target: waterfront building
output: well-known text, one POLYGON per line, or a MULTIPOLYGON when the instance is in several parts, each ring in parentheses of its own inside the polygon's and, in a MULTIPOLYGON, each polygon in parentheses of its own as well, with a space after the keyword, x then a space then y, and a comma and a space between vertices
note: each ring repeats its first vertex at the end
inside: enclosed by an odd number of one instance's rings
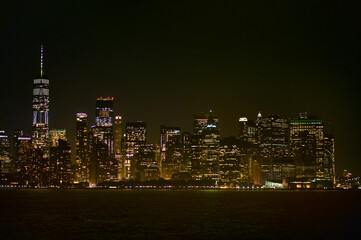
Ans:
POLYGON ((74 178, 75 182, 89 182, 90 174, 90 155, 89 140, 88 121, 86 113, 77 113, 76 118, 76 133, 75 152, 76 152, 74 172, 74 178))
POLYGON ((15 175, 14 177, 19 183, 28 185, 30 181, 30 175, 32 167, 32 158, 33 150, 32 146, 31 137, 28 137, 23 135, 21 136, 16 137, 16 140, 14 150, 14 159, 15 175))
POLYGON ((179 127, 171 127, 161 126, 161 136, 160 140, 161 148, 161 177, 167 179, 171 178, 172 174, 177 173, 184 170, 183 153, 182 135, 179 127))
POLYGON ((288 168, 282 167, 284 161, 286 163, 289 156, 289 123, 288 119, 281 118, 277 115, 272 114, 265 118, 258 118, 258 133, 259 149, 260 161, 262 177, 262 184, 267 180, 277 180, 282 179, 283 174, 281 170, 288 170, 288 168))
POLYGON ((10 153, 10 144, 9 137, 4 130, 0 130, 0 172, 1 178, 2 180, 7 179, 10 173, 11 162, 10 153))
POLYGON ((99 97, 96 102, 96 125, 93 130, 96 136, 95 135, 97 149, 103 149, 103 144, 105 144, 107 148, 107 159, 103 156, 97 158, 99 159, 98 163, 99 177, 98 181, 118 181, 118 164, 115 158, 114 153, 114 128, 113 130, 114 122, 114 113, 113 115, 114 107, 114 97, 105 97, 107 98, 99 97))
POLYGON ((203 131, 207 126, 207 120, 208 120, 207 116, 203 115, 198 115, 193 117, 193 134, 191 140, 191 163, 192 175, 195 180, 201 180, 202 176, 201 175, 201 164, 200 166, 202 155, 202 137, 203 131))
MULTIPOLYGON (((196 180, 200 180, 205 178, 205 174, 207 167, 205 157, 212 157, 207 155, 207 151, 208 147, 212 146, 212 141, 219 142, 219 137, 217 138, 216 136, 219 131, 218 124, 218 118, 213 116, 211 110, 208 115, 198 115, 194 117, 193 124, 193 134, 191 140, 191 161, 192 177, 196 180), (208 140, 204 140, 207 135, 208 140)), ((217 149, 217 144, 215 144, 215 149, 217 149)), ((211 161, 208 163, 215 162, 209 159, 211 161)))
POLYGON ((116 117, 115 115, 114 130, 114 157, 118 164, 118 178, 119 180, 123 179, 123 170, 124 166, 123 157, 123 148, 124 140, 123 129, 122 116, 117 115, 116 117))
POLYGON ((64 139, 58 138, 58 144, 51 146, 50 151, 50 167, 51 177, 48 185, 52 186, 64 186, 69 187, 72 182, 72 177, 73 177, 71 165, 71 146, 64 139))
POLYGON ((156 161, 155 148, 153 144, 146 143, 141 145, 140 144, 138 150, 135 155, 136 162, 135 177, 136 180, 144 181, 149 180, 155 180, 159 179, 160 175, 160 172, 158 166, 158 162, 156 161))
POLYGON ((201 179, 208 180, 219 181, 219 169, 220 147, 220 136, 219 123, 218 119, 214 117, 212 111, 210 111, 207 117, 207 123, 206 127, 202 130, 201 143, 201 147, 202 151, 200 161, 200 167, 201 179))
POLYGON ((139 149, 140 146, 145 144, 146 142, 146 123, 139 121, 138 122, 126 123, 125 134, 125 158, 124 167, 123 178, 127 179, 131 179, 136 177, 135 174, 136 173, 137 161, 138 161, 137 156, 139 149))
POLYGON ((336 184, 335 169, 335 140, 333 136, 331 135, 325 134, 324 137, 324 157, 323 164, 324 178, 328 180, 331 180, 334 186, 336 184))
POLYGON ((228 137, 220 139, 220 150, 219 171, 219 175, 220 180, 219 181, 221 186, 231 186, 236 187, 241 181, 243 167, 240 161, 241 160, 240 155, 240 141, 234 137, 228 137))
POLYGON ((113 114, 114 108, 114 98, 112 97, 105 97, 107 98, 99 97, 101 98, 97 98, 96 105, 96 123, 95 132, 98 136, 100 140, 106 144, 108 149, 108 155, 111 156, 114 154, 114 147, 113 130, 114 118, 113 114))
POLYGON ((181 136, 182 138, 183 156, 183 165, 181 169, 182 172, 186 172, 190 174, 192 169, 191 166, 191 154, 192 148, 191 150, 192 140, 192 135, 188 132, 183 132, 181 136))
POLYGON ((290 120, 290 146, 291 156, 294 158, 296 166, 296 177, 301 178, 309 177, 310 178, 316 177, 319 178, 325 178, 325 173, 323 165, 324 153, 324 147, 323 143, 324 137, 324 121, 307 115, 307 113, 301 113, 299 118, 290 120))

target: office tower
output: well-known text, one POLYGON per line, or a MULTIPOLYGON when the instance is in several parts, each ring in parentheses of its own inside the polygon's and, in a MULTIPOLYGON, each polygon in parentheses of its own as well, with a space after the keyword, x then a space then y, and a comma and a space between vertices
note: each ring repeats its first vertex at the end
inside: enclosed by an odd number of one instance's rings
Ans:
POLYGON ((95 127, 96 126, 92 126, 89 130, 88 138, 89 152, 89 161, 90 159, 89 166, 89 178, 88 183, 89 181, 90 186, 95 185, 99 182, 99 176, 98 172, 99 166, 99 162, 103 159, 107 160, 108 156, 107 146, 101 143, 98 138, 94 131, 95 127), (100 147, 100 146, 104 146, 103 149, 103 153, 102 151, 100 147))
POLYGON ((230 186, 234 187, 238 185, 241 181, 242 175, 242 166, 240 160, 241 160, 240 155, 240 141, 234 137, 228 137, 220 139, 220 156, 219 165, 220 185, 230 186))
POLYGON ((274 179, 282 179, 282 176, 292 174, 286 171, 292 171, 292 163, 289 162, 289 124, 287 119, 280 118, 278 115, 271 114, 271 115, 265 118, 258 118, 258 138, 260 150, 260 161, 262 176, 262 184, 265 180, 274 179))
POLYGON ((198 115, 193 117, 193 134, 191 140, 191 161, 192 177, 197 180, 201 180, 202 179, 201 168, 201 164, 200 166, 202 155, 202 141, 203 131, 205 128, 206 130, 208 117, 205 115, 198 115))
POLYGON ((51 146, 50 151, 50 157, 51 175, 49 185, 69 187, 72 182, 72 178, 71 159, 71 146, 64 139, 58 138, 58 144, 51 146))
POLYGON ((219 181, 219 168, 220 146, 220 132, 218 123, 218 119, 214 117, 211 110, 208 116, 206 128, 202 130, 201 145, 202 153, 200 161, 200 167, 202 179, 207 180, 219 181))
POLYGON ((155 180, 159 179, 160 173, 158 166, 158 162, 156 160, 155 152, 155 148, 153 144, 146 143, 139 145, 139 146, 138 150, 135 155, 136 162, 135 175, 135 179, 138 180, 142 181, 151 180, 155 180))
POLYGON ((115 160, 117 161, 118 165, 118 178, 120 181, 123 177, 123 164, 124 166, 122 152, 123 151, 122 147, 123 143, 123 132, 122 117, 118 115, 116 117, 115 115, 114 130, 114 152, 115 160))
POLYGON ((181 132, 179 127, 171 127, 161 126, 161 136, 160 140, 161 148, 161 177, 166 179, 170 179, 173 173, 177 173, 183 170, 184 172, 183 154, 183 150, 182 137, 181 132))
POLYGON ((257 126, 255 121, 249 120, 245 117, 241 117, 239 120, 239 138, 240 140, 245 142, 256 143, 257 141, 257 126))
POLYGON ((108 156, 112 156, 114 152, 113 139, 113 125, 114 121, 113 112, 114 98, 112 97, 105 97, 107 98, 99 97, 101 98, 97 98, 96 105, 96 125, 95 132, 98 136, 102 142, 103 142, 107 145, 108 151, 108 156))
POLYGON ((323 152, 324 148, 323 144, 324 136, 324 124, 323 120, 319 120, 314 117, 307 116, 307 113, 302 113, 298 119, 294 119, 290 120, 290 146, 291 156, 294 158, 296 166, 296 177, 300 178, 305 177, 311 177, 309 178, 317 177, 324 178, 323 160, 324 154, 323 152))
POLYGON ((32 147, 31 138, 23 135, 21 136, 16 137, 16 140, 14 150, 14 160, 15 174, 15 178, 19 183, 24 184, 28 184, 30 179, 30 172, 32 161, 32 153, 33 148, 32 147))
POLYGON ((333 136, 326 134, 324 136, 324 159, 323 164, 324 174, 324 178, 332 181, 333 185, 337 184, 336 183, 335 174, 335 140, 333 136))
POLYGON ((44 75, 43 70, 43 45, 41 45, 41 57, 40 76, 34 79, 33 96, 33 113, 32 136, 32 141, 34 149, 41 149, 45 158, 47 158, 49 153, 48 149, 49 125, 49 101, 50 103, 49 94, 49 79, 44 75))
POLYGON ((142 122, 135 122, 131 123, 127 123, 126 125, 125 134, 125 152, 124 173, 123 177, 126 179, 136 178, 135 177, 136 168, 138 159, 137 158, 137 154, 139 150, 140 145, 144 145, 146 142, 146 123, 142 122))
POLYGON ((183 165, 181 170, 190 174, 192 169, 191 166, 191 151, 192 139, 192 135, 188 132, 183 132, 182 135, 183 156, 183 165))
POLYGON ((66 129, 51 129, 49 132, 49 141, 50 147, 57 147, 59 143, 59 140, 67 141, 66 133, 66 129))
POLYGON ((103 182, 115 181, 117 177, 117 166, 113 166, 116 164, 113 157, 109 156, 109 150, 108 146, 99 136, 96 132, 94 126, 91 130, 89 141, 90 145, 90 151, 91 155, 89 167, 90 173, 90 184, 97 184, 103 182), (116 172, 113 171, 116 170, 116 172))
POLYGON ((76 144, 75 149, 76 153, 74 171, 74 181, 78 183, 83 182, 89 182, 89 177, 90 171, 89 167, 90 163, 90 159, 89 136, 88 126, 87 119, 87 113, 77 113, 76 118, 76 144))
POLYGON ((0 174, 2 179, 7 177, 10 173, 10 166, 11 162, 10 155, 10 143, 8 135, 6 134, 4 130, 0 130, 0 174))
POLYGON ((99 97, 96 102, 96 125, 94 129, 94 133, 96 134, 97 144, 97 148, 99 151, 103 151, 103 144, 105 144, 107 148, 107 159, 103 156, 99 157, 98 167, 99 181, 118 181, 118 164, 115 158, 114 153, 114 132, 113 128, 114 120, 113 112, 114 98, 112 97, 105 97, 107 98, 99 97))

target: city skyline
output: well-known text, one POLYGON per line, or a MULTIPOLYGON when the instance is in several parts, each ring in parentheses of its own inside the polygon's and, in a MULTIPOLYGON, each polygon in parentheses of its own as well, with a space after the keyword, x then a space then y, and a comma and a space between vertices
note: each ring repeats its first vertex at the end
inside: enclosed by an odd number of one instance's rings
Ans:
MULTIPOLYGON (((111 28, 103 32, 112 43, 108 47, 104 41, 93 35, 87 42, 81 34, 92 33, 90 28, 81 28, 82 20, 73 18, 76 27, 64 30, 71 22, 58 23, 59 18, 50 16, 54 5, 35 6, 34 13, 47 7, 51 10, 44 13, 52 20, 48 23, 41 17, 33 19, 28 23, 20 22, 21 27, 8 34, 14 38, 23 34, 30 36, 28 30, 40 21, 39 26, 35 30, 38 34, 27 42, 21 41, 16 45, 5 39, 4 52, 9 58, 1 75, 1 94, 3 103, 13 99, 12 104, 1 104, 1 112, 6 113, 0 123, 10 136, 15 129, 22 128, 29 136, 31 129, 31 83, 37 73, 39 61, 38 46, 44 43, 46 55, 44 60, 45 70, 51 81, 50 128, 67 129, 70 142, 75 143, 75 120, 77 112, 87 112, 89 124, 95 121, 95 99, 102 96, 115 98, 114 114, 123 116, 124 123, 141 120, 147 123, 149 135, 153 143, 160 138, 159 129, 161 125, 181 127, 185 131, 192 131, 192 116, 211 109, 220 117, 221 136, 237 136, 238 118, 245 117, 255 120, 259 110, 266 116, 273 113, 292 118, 305 111, 325 120, 327 125, 330 120, 336 139, 336 164, 339 170, 346 168, 360 175, 358 125, 356 120, 361 114, 357 103, 359 99, 355 87, 357 70, 351 61, 357 62, 353 55, 358 48, 351 44, 346 47, 344 38, 336 36, 325 44, 322 40, 331 34, 332 24, 342 27, 346 34, 356 34, 336 17, 336 12, 330 10, 320 13, 324 18, 317 18, 316 25, 326 27, 323 32, 296 19, 291 19, 291 25, 282 22, 282 18, 274 20, 286 29, 288 38, 296 47, 281 41, 282 47, 277 45, 280 36, 270 34, 270 27, 260 19, 264 25, 251 21, 251 26, 264 26, 269 41, 256 42, 251 30, 243 27, 242 22, 254 19, 245 13, 242 18, 238 18, 237 12, 229 10, 233 6, 222 6, 219 13, 224 18, 226 9, 232 13, 223 20, 212 20, 202 28, 202 22, 193 9, 185 23, 178 22, 170 16, 175 10, 164 13, 163 17, 173 20, 178 24, 181 34, 171 30, 168 36, 171 41, 164 40, 158 43, 154 40, 142 41, 132 27, 139 27, 139 31, 150 39, 162 40, 160 35, 150 33, 144 23, 131 21, 127 26, 110 8, 111 15, 106 18, 104 8, 96 18, 105 17, 105 22, 114 19, 130 33, 125 36, 111 28), (45 31, 49 26, 58 27, 63 35, 72 34, 75 38, 63 38, 64 42, 55 39, 60 33, 45 31), (300 36, 287 28, 293 25, 300 26, 300 32, 307 35, 300 40, 295 39, 300 36), (209 26, 213 26, 225 36, 225 40, 220 39, 209 26), (185 40, 186 33, 194 38, 194 43, 185 41, 182 47, 181 42, 185 40), (232 34, 231 29, 237 26, 243 31, 232 34), (116 44, 116 39, 123 39, 124 48, 116 44), (316 35, 314 41, 306 40, 311 33, 316 35), (83 33, 75 34, 75 29, 81 29, 83 33), (239 47, 235 40, 239 40, 244 45, 239 47), (203 35, 211 39, 204 43, 203 35), (202 35, 194 31, 199 28, 202 35), (273 63, 265 59, 276 59, 273 63), (116 36, 111 38, 112 30, 116 36), (227 20, 239 20, 232 23, 227 20), (330 19, 331 25, 325 24, 330 19), (85 41, 85 46, 80 46, 85 41)), ((155 8, 151 3, 124 5, 125 9, 136 11, 140 9, 140 13, 124 14, 129 17, 144 13, 145 8, 155 8)), ((207 5, 209 13, 217 13, 215 3, 207 5)), ((157 31, 168 29, 171 23, 160 23, 157 31)), ((164 3, 158 4, 155 14, 168 6, 164 3)), ((92 12, 81 11, 80 16, 91 16, 92 12)), ((69 14, 72 10, 63 6, 63 10, 69 14)), ((180 6, 181 12, 188 12, 187 8, 180 6)), ((9 11, 9 16, 15 16, 19 13, 9 11)), ((14 23, 8 18, 10 30, 14 23)), ((94 29, 101 29, 93 22, 94 29)), ((342 33, 337 28, 335 35, 342 33)), ((293 9, 294 5, 284 6, 293 9)), ((316 18, 311 13, 311 20, 316 18)), ((263 14, 269 11, 262 9, 263 14)), ((95 10, 96 5, 89 8, 95 10)), ((194 6, 199 9, 201 4, 194 6)), ((278 10, 282 17, 283 11, 278 10)), ((25 8, 20 6, 20 12, 25 8)))

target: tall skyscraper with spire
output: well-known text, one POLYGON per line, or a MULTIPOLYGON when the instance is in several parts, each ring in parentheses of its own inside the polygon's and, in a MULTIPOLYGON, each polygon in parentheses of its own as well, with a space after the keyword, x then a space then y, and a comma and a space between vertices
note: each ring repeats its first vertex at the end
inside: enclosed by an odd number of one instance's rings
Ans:
POLYGON ((41 51, 40 72, 40 76, 34 79, 33 86, 33 113, 32 136, 32 143, 34 148, 43 150, 44 157, 48 157, 49 151, 48 141, 49 135, 49 79, 44 75, 43 66, 43 45, 41 45, 41 51))

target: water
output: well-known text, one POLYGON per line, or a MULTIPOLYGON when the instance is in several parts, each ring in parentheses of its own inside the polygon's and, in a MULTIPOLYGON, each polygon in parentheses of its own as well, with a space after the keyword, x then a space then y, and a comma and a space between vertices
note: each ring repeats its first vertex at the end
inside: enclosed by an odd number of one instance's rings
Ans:
POLYGON ((361 192, 305 191, 217 191, 213 190, 195 191, 151 190, 0 190, 0 209, 1 213, 0 239, 208 239, 361 239, 361 192))

